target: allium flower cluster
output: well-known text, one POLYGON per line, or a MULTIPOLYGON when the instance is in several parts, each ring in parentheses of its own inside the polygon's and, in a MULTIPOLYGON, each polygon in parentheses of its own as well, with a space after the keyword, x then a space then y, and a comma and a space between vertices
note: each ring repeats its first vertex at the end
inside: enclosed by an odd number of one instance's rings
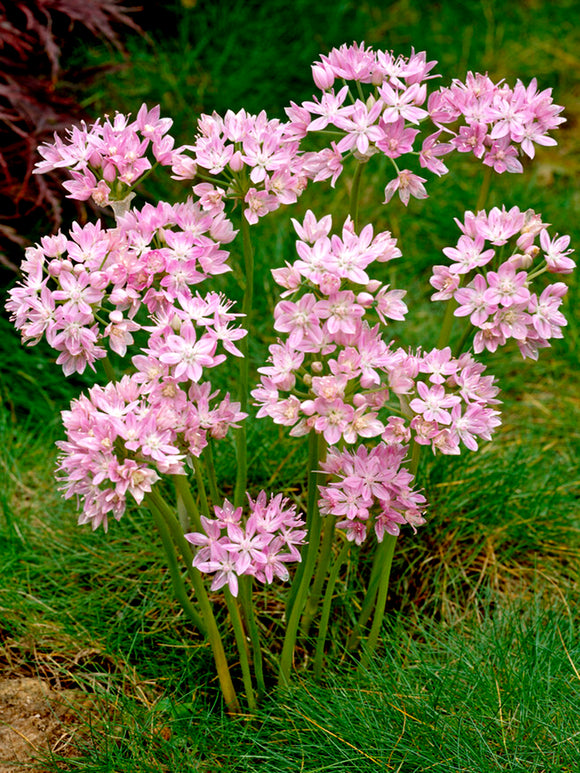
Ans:
POLYGON ((396 160, 405 155, 417 155, 420 167, 438 175, 446 174, 448 169, 441 157, 454 151, 471 152, 497 172, 522 172, 522 166, 518 158, 518 148, 533 158, 535 144, 548 145, 557 144, 546 132, 557 128, 565 119, 559 115, 563 108, 552 103, 551 90, 538 92, 535 78, 527 88, 519 80, 514 89, 502 83, 494 84, 487 76, 469 73, 465 83, 455 80, 450 88, 442 88, 427 97, 427 81, 437 76, 431 73, 436 61, 428 61, 425 52, 416 53, 412 48, 410 57, 396 56, 387 51, 374 51, 361 43, 334 49, 312 66, 313 77, 322 94, 286 110, 294 136, 302 138, 330 128, 339 132, 340 138, 320 151, 305 153, 302 157, 303 171, 315 181, 331 178, 332 186, 342 171, 344 158, 351 154, 362 162, 379 152, 391 159, 396 175, 385 187, 385 204, 396 194, 406 206, 411 198, 427 198, 426 180, 411 169, 400 167, 396 160), (428 117, 435 126, 417 144, 422 122, 428 117), (455 130, 449 125, 459 123, 455 130), (349 88, 349 80, 356 88, 349 88))
MULTIPOLYGON (((409 425, 415 442, 421 445, 431 445, 433 452, 456 455, 460 453, 460 442, 473 452, 478 449, 477 437, 489 441, 494 430, 500 425, 499 412, 489 406, 498 404, 497 395, 499 391, 493 376, 484 376, 485 366, 478 362, 467 352, 457 358, 453 358, 450 347, 441 350, 436 349, 417 357, 417 375, 413 391, 405 397, 408 408, 405 413, 411 420, 409 425)), ((408 441, 408 429, 400 418, 392 417, 382 437, 389 443, 399 443, 402 437, 408 441)))
POLYGON ((510 339, 515 340, 523 357, 538 358, 538 349, 550 346, 549 339, 562 337, 561 327, 568 323, 559 308, 567 291, 566 285, 561 282, 552 283, 537 292, 531 292, 534 279, 545 273, 566 274, 573 270, 575 263, 570 257, 569 236, 550 237, 546 225, 532 209, 522 213, 516 206, 509 210, 494 208, 488 213, 481 211, 476 214, 467 211, 463 222, 456 221, 463 233, 455 247, 442 250, 452 262, 450 266, 435 266, 430 282, 439 291, 432 295, 432 300, 447 300, 454 298, 458 305, 454 313, 458 317, 469 316, 471 324, 477 329, 474 340, 474 352, 479 353, 485 349, 493 352, 510 339), (463 286, 466 276, 469 282, 463 286))
POLYGON ((304 544, 307 533, 303 528, 306 522, 296 512, 296 506, 288 504, 288 500, 280 495, 271 495, 269 501, 265 491, 261 491, 254 501, 248 494, 249 516, 244 520, 242 507, 236 508, 226 499, 221 507, 214 506, 215 519, 201 517, 204 533, 196 532, 185 534, 186 539, 198 548, 192 564, 202 572, 215 574, 211 589, 218 590, 227 584, 233 596, 238 596, 238 577, 245 575, 251 575, 261 582, 271 584, 275 576, 284 582, 289 579, 288 563, 301 561, 299 547, 304 544))
POLYGON ((303 157, 303 170, 315 181, 331 178, 332 186, 341 173, 344 157, 351 154, 363 162, 376 153, 382 153, 392 160, 397 176, 385 189, 386 202, 397 192, 403 203, 407 204, 410 197, 425 198, 427 194, 423 184, 426 180, 408 169, 400 170, 394 160, 406 154, 418 153, 420 165, 438 175, 448 171, 439 157, 452 151, 451 145, 439 142, 440 130, 427 136, 418 151, 412 146, 420 131, 417 127, 429 114, 423 107, 427 97, 426 80, 437 76, 429 74, 436 62, 427 60, 425 52, 415 53, 413 49, 410 57, 396 56, 389 52, 376 52, 362 44, 335 48, 312 67, 314 82, 324 92, 299 106, 293 105, 286 111, 296 135, 302 137, 332 127, 344 136, 321 151, 305 153, 303 157), (354 99, 345 81, 356 81, 359 97, 354 99), (367 95, 363 94, 362 84, 368 84, 367 95), (335 91, 337 79, 344 85, 335 91))
POLYGON ((444 87, 429 96, 428 107, 430 117, 438 127, 449 133, 448 124, 462 124, 448 141, 455 150, 465 153, 470 152, 497 172, 522 172, 523 168, 518 158, 518 145, 529 158, 534 158, 536 144, 545 146, 556 145, 556 141, 546 134, 567 120, 559 115, 564 108, 553 103, 550 88, 539 92, 535 77, 527 87, 519 80, 513 89, 503 82, 494 84, 488 76, 469 72, 464 83, 455 79, 450 87, 444 87))
POLYGON ((308 212, 302 224, 293 223, 301 239, 297 243, 298 260, 282 269, 273 270, 274 278, 286 291, 282 294, 293 299, 284 299, 275 307, 275 329, 287 337, 270 347, 269 365, 259 368, 262 384, 251 393, 259 407, 258 417, 270 416, 276 423, 291 427, 290 435, 301 436, 314 429, 331 445, 343 440, 352 444, 360 437, 376 437, 386 428, 378 417, 378 411, 389 397, 388 385, 395 392, 408 389, 407 356, 402 350, 393 351, 382 339, 379 324, 370 325, 365 317, 372 313, 383 322, 404 319, 407 309, 403 301, 404 291, 393 290, 369 278, 367 268, 374 261, 388 261, 401 255, 388 231, 373 236, 372 226, 367 226, 357 235, 349 218, 345 223, 341 235, 329 236, 332 223, 329 215, 317 221, 312 212, 308 212))
POLYGON ((202 206, 209 211, 220 211, 224 206, 224 198, 242 199, 244 203, 244 215, 250 224, 256 224, 259 218, 285 204, 294 203, 302 192, 307 182, 298 153, 299 142, 288 129, 287 124, 276 119, 269 120, 264 110, 257 115, 251 115, 242 109, 236 114, 229 109, 223 118, 216 113, 201 116, 198 122, 198 133, 195 143, 186 147, 194 153, 195 165, 213 175, 222 175, 222 179, 215 185, 204 183, 194 186, 193 190, 200 198, 202 206))
MULTIPOLYGON (((49 344, 59 352, 57 363, 62 365, 65 374, 80 373, 106 355, 106 346, 122 357, 133 342, 136 331, 149 329, 145 323, 155 317, 155 327, 172 328, 171 334, 178 336, 183 325, 182 361, 193 362, 203 353, 205 366, 216 364, 215 351, 219 340, 232 352, 232 341, 245 333, 229 327, 235 316, 228 311, 229 306, 214 293, 202 299, 190 289, 210 276, 230 270, 226 262, 229 254, 220 247, 235 237, 231 224, 222 214, 212 215, 203 211, 198 204, 189 200, 182 204, 147 205, 141 210, 131 210, 121 217, 116 228, 107 230, 98 222, 81 226, 74 223, 68 236, 64 234, 42 238, 40 243, 27 249, 22 266, 24 281, 12 290, 6 306, 24 340, 33 345, 45 336, 49 344), (193 323, 203 327, 203 343, 196 339, 193 323)), ((179 348, 174 340, 165 335, 168 351, 176 352, 179 348)), ((197 382, 200 373, 194 366, 188 372, 197 382)))
POLYGON ((138 504, 162 474, 184 475, 188 457, 199 456, 207 443, 207 435, 222 438, 229 427, 248 415, 241 412, 239 403, 231 403, 228 394, 218 405, 211 405, 209 401, 216 397, 208 383, 181 388, 174 379, 158 377, 154 385, 150 381, 144 384, 140 372, 103 387, 95 386, 71 404, 71 410, 61 413, 68 440, 58 442, 60 480, 65 498, 76 497, 83 510, 79 518, 79 524, 91 523, 93 530, 102 525, 107 531, 109 515, 119 520, 125 511, 129 493, 138 504))
POLYGON ((143 103, 134 121, 130 121, 130 115, 115 114, 113 119, 98 120, 88 128, 84 122, 68 131, 68 137, 63 141, 56 133, 54 143, 45 143, 38 148, 44 160, 37 163, 34 172, 40 174, 60 168, 69 170, 73 179, 63 183, 70 199, 86 200, 92 197, 96 204, 102 206, 125 199, 131 189, 145 173, 151 169, 153 163, 171 167, 175 179, 185 179, 193 176, 196 168, 190 158, 184 155, 183 148, 174 148, 175 141, 168 133, 173 123, 172 119, 160 117, 159 105, 150 110, 143 103))
POLYGON ((321 497, 319 504, 320 512, 324 515, 331 515, 341 519, 336 524, 337 528, 345 530, 347 539, 359 545, 363 543, 372 527, 379 542, 383 540, 385 533, 398 536, 401 524, 410 524, 414 530, 425 522, 423 515, 426 507, 425 497, 410 487, 415 477, 401 466, 408 448, 398 443, 388 445, 382 442, 370 450, 361 445, 353 452, 331 448, 326 460, 320 467, 333 478, 327 486, 319 486, 321 497))

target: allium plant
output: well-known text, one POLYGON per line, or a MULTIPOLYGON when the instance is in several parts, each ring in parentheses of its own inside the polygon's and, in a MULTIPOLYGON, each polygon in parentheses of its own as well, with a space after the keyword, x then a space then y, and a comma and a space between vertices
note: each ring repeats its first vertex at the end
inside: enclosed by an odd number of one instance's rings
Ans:
POLYGON ((403 56, 354 44, 333 50, 312 66, 317 94, 301 104, 289 104, 286 122, 240 111, 200 116, 192 142, 176 148, 169 119, 143 105, 135 117, 119 114, 79 127, 41 147, 37 173, 68 169, 67 196, 113 208, 115 222, 73 223, 69 232, 48 236, 26 251, 22 282, 11 291, 7 307, 26 344, 47 337, 66 376, 90 368, 104 379, 62 413, 67 439, 61 442, 57 475, 64 497, 74 497, 81 510, 78 523, 105 528, 135 503, 150 511, 166 550, 174 591, 190 621, 210 643, 228 711, 241 708, 222 639, 231 634, 249 708, 266 692, 263 652, 282 686, 290 680, 298 636, 306 648, 314 624, 314 670, 321 673, 335 584, 344 563, 356 565, 362 544, 375 555, 357 623, 346 632, 351 650, 363 643, 367 658, 375 649, 383 620, 394 548, 399 533, 414 534, 426 520, 428 503, 416 477, 421 447, 449 456, 478 450, 500 424, 498 383, 476 356, 515 341, 523 357, 532 357, 562 334, 565 283, 546 279, 573 271, 569 237, 552 233, 540 215, 528 209, 482 209, 491 173, 522 173, 522 155, 533 158, 535 146, 556 144, 550 133, 564 120, 549 91, 517 82, 514 88, 477 73, 427 94, 435 65, 423 52, 403 56), (406 320, 405 291, 373 277, 375 265, 403 257, 392 234, 358 222, 362 171, 375 154, 389 158, 393 175, 385 181, 384 201, 428 198, 428 174, 445 175, 453 153, 470 153, 488 168, 481 203, 455 220, 461 232, 456 245, 442 249, 448 262, 432 267, 433 300, 449 304, 438 342, 414 349, 393 342, 388 325, 406 320), (278 338, 250 380, 247 340, 253 336, 253 230, 271 211, 295 203, 308 185, 327 180, 333 189, 344 175, 350 189, 350 213, 312 212, 293 220, 297 253, 271 272, 281 291, 272 322, 278 338), (304 515, 281 492, 247 491, 246 422, 272 420, 309 444, 304 515), (136 205, 136 192, 156 166, 184 184, 184 202, 136 205), (253 598, 273 583, 289 583, 278 626, 260 626, 253 598), (213 453, 232 432, 236 443, 235 489, 226 497, 213 465, 213 453), (240 309, 223 294, 221 275, 232 270, 234 256, 244 298, 240 309), (219 394, 211 383, 211 368, 229 367, 237 394, 219 394), (225 595, 228 619, 215 616, 208 591, 225 595), (454 351, 449 344, 453 319, 467 323, 454 351))

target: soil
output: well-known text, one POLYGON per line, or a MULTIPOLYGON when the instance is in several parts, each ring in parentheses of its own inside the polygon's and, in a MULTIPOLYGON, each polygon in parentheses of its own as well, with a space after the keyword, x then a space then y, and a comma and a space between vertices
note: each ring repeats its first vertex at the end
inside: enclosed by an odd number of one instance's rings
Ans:
POLYGON ((77 690, 63 690, 57 693, 53 690, 48 682, 40 678, 22 677, 0 678, 0 773, 23 773, 23 769, 30 773, 46 773, 46 768, 34 763, 34 759, 46 755, 49 750, 64 756, 76 732, 74 725, 78 723, 78 716, 72 707, 74 701, 78 707, 79 698, 82 694, 77 690))

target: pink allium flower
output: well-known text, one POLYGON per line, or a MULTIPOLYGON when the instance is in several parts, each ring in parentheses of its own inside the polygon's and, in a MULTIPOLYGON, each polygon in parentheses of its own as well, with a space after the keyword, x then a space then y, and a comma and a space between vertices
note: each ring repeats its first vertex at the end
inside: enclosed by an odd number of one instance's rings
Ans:
POLYGON ((211 589, 217 590, 226 585, 235 597, 238 593, 238 578, 243 575, 252 575, 261 582, 271 583, 276 576, 283 581, 290 579, 286 563, 301 561, 299 549, 308 533, 302 529, 304 522, 296 513, 295 505, 289 505, 287 499, 280 494, 267 499, 266 492, 261 491, 256 500, 248 499, 250 515, 244 520, 241 507, 235 509, 226 499, 221 507, 214 506, 215 519, 202 517, 201 521, 205 534, 197 532, 186 534, 185 538, 192 544, 199 547, 192 564, 202 572, 214 574, 211 589))
POLYGON ((388 203, 397 191, 403 204, 407 206, 411 196, 419 199, 423 199, 429 197, 423 184, 427 180, 414 174, 409 170, 402 170, 395 179, 390 182, 385 189, 385 197, 384 204, 388 203))
POLYGON ((451 423, 451 415, 447 409, 459 403, 460 399, 459 396, 447 394, 444 389, 440 384, 436 384, 430 387, 426 384, 418 381, 417 386, 419 397, 412 400, 409 405, 411 409, 417 413, 421 414, 426 421, 436 421, 445 424, 451 423))
POLYGON ((555 237, 551 241, 547 230, 543 229, 540 234, 540 243, 545 255, 546 263, 549 271, 553 273, 571 273, 577 264, 568 256, 575 250, 567 249, 570 242, 570 236, 555 237))

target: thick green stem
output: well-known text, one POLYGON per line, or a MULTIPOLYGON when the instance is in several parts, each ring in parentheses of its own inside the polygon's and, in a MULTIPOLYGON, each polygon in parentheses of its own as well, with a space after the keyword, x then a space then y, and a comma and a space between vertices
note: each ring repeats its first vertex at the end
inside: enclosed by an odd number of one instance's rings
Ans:
POLYGON ((113 383, 117 381, 116 373, 108 356, 106 356, 101 360, 105 374, 111 383, 113 383))
POLYGON ((360 190, 360 186, 364 164, 359 162, 358 161, 356 170, 353 177, 350 199, 350 214, 354 225, 355 231, 358 231, 359 204, 360 190))
POLYGON ((209 507, 203 477, 203 472, 201 463, 198 458, 194 457, 193 460, 194 468, 199 496, 200 496, 201 510, 206 517, 209 517, 209 507))
POLYGON ((474 325, 467 325, 460 339, 456 345, 453 354, 453 356, 457 358, 462 352, 465 344, 474 330, 474 325))
POLYGON ((384 617, 385 609, 389 586, 390 575, 393 557, 397 539, 395 535, 388 534, 384 536, 383 543, 385 546, 382 557, 383 561, 380 572, 378 593, 371 631, 368 638, 365 650, 365 654, 361 662, 363 668, 367 666, 370 658, 375 651, 384 617))
MULTIPOLYGON (((242 309, 245 316, 245 326, 249 332, 253 305, 254 255, 250 235, 250 226, 246 218, 242 214, 241 223, 245 276, 245 288, 242 309)), ((247 484, 247 437, 245 420, 242 422, 236 434, 237 468, 234 500, 235 506, 243 505, 247 484)), ((242 411, 246 412, 248 405, 249 377, 249 334, 241 339, 239 347, 243 354, 240 364, 239 399, 242 411)))
POLYGON ((314 520, 319 518, 317 507, 318 495, 317 485, 318 477, 316 473, 321 455, 325 450, 320 446, 321 438, 312 430, 309 435, 308 477, 307 488, 307 504, 305 530, 308 536, 308 542, 303 546, 301 557, 302 559, 297 568, 287 596, 286 607, 286 619, 290 617, 296 596, 306 569, 308 556, 311 550, 318 551, 318 545, 312 546, 311 532, 314 520))
POLYGON ((321 530, 321 520, 318 510, 318 485, 319 473, 317 472, 321 458, 327 447, 322 436, 316 436, 312 430, 309 441, 310 452, 309 457, 308 503, 307 517, 309 542, 307 548, 306 554, 303 558, 304 569, 300 577, 295 576, 292 589, 299 578, 299 584, 289 613, 287 610, 287 626, 280 661, 278 684, 282 686, 289 684, 295 646, 299 624, 306 600, 318 552, 321 530))
MULTIPOLYGON (((178 507, 183 507, 187 516, 189 522, 192 523, 196 531, 203 532, 203 529, 200 518, 200 513, 190 488, 186 475, 173 475, 172 478, 176 490, 178 501, 178 507)), ((181 524, 183 531, 184 524, 181 524)), ((189 524, 186 528, 190 528, 189 524)))
POLYGON ((227 586, 225 589, 225 597, 229 612, 238 651, 248 706, 253 711, 256 707, 256 703, 251 675, 248 653, 248 646, 237 602, 227 586))
MULTIPOLYGON (((347 645, 348 649, 352 651, 356 650, 360 643, 362 630, 366 625, 375 606, 375 616, 380 615, 381 625, 384 614, 384 605, 387 599, 385 594, 382 610, 380 612, 380 596, 375 605, 375 600, 382 583, 386 583, 385 593, 387 593, 391 564, 397 537, 392 535, 391 540, 384 539, 376 549, 366 594, 358 620, 350 636, 347 645), (388 572, 385 576, 385 568, 388 563, 388 572)), ((421 446, 413 441, 411 445, 411 457, 408 469, 411 474, 416 477, 420 458, 421 446)), ((404 416, 409 410, 401 396, 401 405, 404 416)))
POLYGON ((218 505, 220 502, 220 496, 218 488, 212 449, 211 438, 203 452, 204 461, 208 477, 210 496, 214 505, 218 505))
POLYGON ((329 568, 330 559, 332 554, 332 548, 335 530, 335 520, 333 516, 328 515, 324 519, 322 544, 314 578, 310 594, 307 600, 304 612, 301 621, 301 635, 307 637, 312 623, 318 611, 318 607, 323 587, 329 568))
POLYGON ((163 517, 157 508, 149 501, 148 506, 152 514, 161 537, 162 543, 166 553, 170 573, 174 592, 176 598, 185 613, 198 630, 205 636, 207 636, 207 629, 201 617, 195 608, 188 595, 183 581, 175 548, 168 528, 163 517))
POLYGON ((322 673, 322 668, 325 645, 334 591, 339 572, 347 557, 350 549, 350 544, 346 539, 333 565, 328 581, 324 598, 315 654, 314 667, 315 678, 320 680, 322 673))
POLYGON ((448 301, 437 344, 437 349, 443 349, 448 345, 454 320, 454 311, 459 307, 457 302, 453 297, 448 301))
POLYGON ((478 198, 476 206, 476 213, 483 209, 484 207, 489 193, 491 180, 493 172, 493 168, 490 166, 485 166, 483 179, 478 198))
POLYGON ((347 646, 350 651, 356 650, 360 643, 362 629, 365 627, 371 615, 375 603, 382 566, 384 562, 384 553, 386 549, 384 540, 377 548, 375 553, 369 581, 360 614, 356 624, 348 640, 347 646))
POLYGON ((206 628, 206 637, 211 647, 223 697, 229 712, 239 712, 240 708, 239 703, 232 681, 223 645, 215 617, 205 587, 201 573, 192 566, 193 555, 189 544, 184 536, 179 523, 173 511, 156 491, 152 489, 145 497, 145 502, 157 509, 165 521, 174 542, 186 563, 187 571, 195 590, 196 596, 206 628))
POLYGON ((252 647, 253 663, 258 695, 259 700, 264 697, 266 691, 263 671, 262 650, 252 593, 253 578, 250 576, 244 576, 239 578, 240 596, 242 607, 246 621, 252 647))

